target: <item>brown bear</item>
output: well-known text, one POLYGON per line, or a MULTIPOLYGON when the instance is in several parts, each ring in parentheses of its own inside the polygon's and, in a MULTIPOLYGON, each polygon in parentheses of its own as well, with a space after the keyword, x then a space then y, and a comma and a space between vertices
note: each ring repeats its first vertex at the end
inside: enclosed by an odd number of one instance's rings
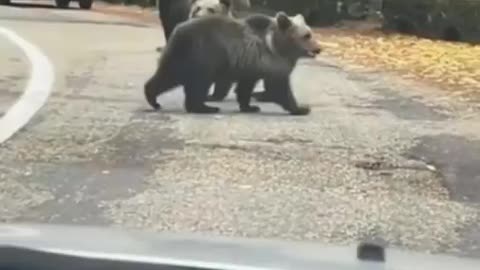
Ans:
MULTIPOLYGON (((212 15, 223 15, 232 17, 241 16, 245 16, 249 14, 250 0, 170 0, 160 0, 159 13, 162 24, 163 25, 165 38, 167 42, 173 30, 178 24, 190 19, 212 15)), ((214 93, 211 98, 213 100, 223 100, 228 93, 233 84, 230 82, 219 82, 219 84, 215 86, 214 93)), ((157 51, 160 52, 163 48, 158 46, 157 51)))
MULTIPOLYGON (((213 94, 208 96, 207 101, 221 101, 225 99, 229 92, 233 84, 233 82, 226 80, 222 80, 216 83, 213 94)), ((250 16, 253 18, 245 21, 248 25, 255 33, 261 37, 265 36, 268 29, 270 25, 269 21, 262 19, 263 17, 250 16)), ((272 87, 272 83, 264 80, 264 85, 265 89, 260 92, 252 93, 252 97, 259 101, 264 102, 273 101, 274 96, 270 95, 272 87)), ((297 27, 305 29, 304 31, 311 32, 310 27, 306 23, 304 18, 301 14, 293 18, 296 20, 297 27)))
POLYGON ((313 57, 321 51, 302 15, 290 17, 283 12, 279 12, 273 17, 262 15, 254 15, 241 19, 235 19, 224 16, 213 15, 185 22, 177 26, 173 32, 158 65, 156 72, 147 82, 144 90, 147 101, 154 109, 161 109, 156 99, 160 95, 180 85, 184 87, 185 97, 185 107, 188 113, 219 113, 219 108, 207 106, 206 102, 209 88, 213 83, 222 82, 237 82, 236 92, 240 110, 244 112, 258 112, 260 108, 249 104, 255 84, 263 78, 270 87, 269 94, 275 102, 294 115, 304 115, 310 112, 309 106, 298 106, 291 90, 290 83, 290 76, 298 60, 303 57, 313 57), (251 25, 260 25, 264 28, 260 31, 251 25))

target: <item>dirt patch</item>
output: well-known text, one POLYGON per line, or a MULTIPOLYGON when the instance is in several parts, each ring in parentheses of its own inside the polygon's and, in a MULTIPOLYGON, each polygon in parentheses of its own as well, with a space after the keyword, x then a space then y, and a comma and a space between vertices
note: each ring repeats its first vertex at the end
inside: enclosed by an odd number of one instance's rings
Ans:
POLYGON ((105 3, 100 2, 94 4, 93 10, 104 14, 115 15, 123 17, 137 20, 140 22, 152 24, 159 24, 159 20, 158 15, 155 11, 155 8, 144 8, 137 6, 131 5, 127 6, 123 5, 113 5, 105 3))

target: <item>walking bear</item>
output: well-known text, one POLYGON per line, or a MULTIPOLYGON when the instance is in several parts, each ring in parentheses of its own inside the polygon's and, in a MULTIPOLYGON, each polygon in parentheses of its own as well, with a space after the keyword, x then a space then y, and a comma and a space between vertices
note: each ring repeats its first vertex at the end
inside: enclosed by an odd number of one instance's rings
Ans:
MULTIPOLYGON (((212 15, 223 15, 231 17, 244 16, 249 13, 250 4, 250 0, 160 0, 159 10, 159 14, 164 30, 165 40, 168 42, 171 33, 176 26, 181 23, 190 19, 195 18, 212 15)), ((214 86, 214 94, 208 99, 212 101, 221 101, 227 96, 234 82, 220 82, 214 86)), ((253 95, 262 96, 263 92, 261 93, 254 93, 253 95)), ((158 46, 157 51, 159 52, 164 48, 158 46)))
POLYGON ((160 105, 156 100, 158 96, 180 85, 184 87, 186 111, 192 113, 219 113, 219 108, 206 106, 208 91, 211 85, 220 81, 237 82, 236 93, 241 112, 260 112, 260 107, 250 105, 251 96, 256 83, 261 79, 268 81, 273 102, 277 103, 287 111, 295 115, 307 115, 311 109, 307 106, 299 106, 294 98, 290 85, 290 76, 298 60, 303 57, 313 57, 320 52, 320 47, 312 37, 311 30, 306 24, 302 15, 290 17, 283 12, 278 12, 274 18, 263 15, 254 15, 241 19, 235 19, 224 16, 209 16, 188 21, 177 26, 173 32, 158 65, 156 72, 147 82, 144 89, 147 101, 155 109, 160 109, 160 105), (252 25, 263 24, 267 25, 264 31, 257 31, 252 25))
MULTIPOLYGON (((264 16, 259 16, 251 15, 251 17, 247 20, 244 21, 250 29, 262 39, 266 37, 268 31, 271 26, 272 22, 271 20, 266 20, 264 16)), ((234 82, 228 81, 228 79, 223 79, 216 83, 213 94, 208 96, 207 101, 221 101, 225 99, 229 92, 234 82)), ((272 101, 272 97, 269 93, 273 86, 269 82, 264 80, 264 89, 260 92, 252 93, 252 97, 258 101, 265 102, 272 101)), ((303 22, 300 20, 304 17, 297 16, 297 24, 302 27, 308 28, 304 20, 303 22)))

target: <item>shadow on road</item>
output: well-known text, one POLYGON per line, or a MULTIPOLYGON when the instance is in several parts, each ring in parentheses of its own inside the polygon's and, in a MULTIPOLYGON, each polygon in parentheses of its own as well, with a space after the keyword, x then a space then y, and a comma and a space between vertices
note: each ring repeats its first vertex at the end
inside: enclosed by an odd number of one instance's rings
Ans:
POLYGON ((22 8, 45 9, 50 9, 69 10, 76 10, 80 8, 70 6, 66 8, 61 8, 57 7, 53 1, 49 4, 45 3, 32 3, 28 2, 18 3, 12 3, 8 4, 9 7, 22 8))
POLYGON ((30 3, 11 3, 7 6, 19 8, 30 8, 47 9, 52 9, 57 7, 53 4, 48 4, 30 3))

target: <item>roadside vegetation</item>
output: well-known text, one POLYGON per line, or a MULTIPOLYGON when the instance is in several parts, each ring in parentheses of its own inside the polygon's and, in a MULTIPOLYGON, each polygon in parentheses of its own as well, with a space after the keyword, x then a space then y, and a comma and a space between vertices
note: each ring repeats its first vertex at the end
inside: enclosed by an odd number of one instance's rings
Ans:
POLYGON ((357 65, 366 68, 399 73, 405 78, 419 80, 434 83, 442 89, 448 90, 453 95, 457 95, 467 98, 472 98, 480 92, 480 46, 457 42, 451 42, 439 40, 434 40, 399 34, 387 34, 379 30, 370 30, 366 31, 331 28, 325 28, 316 30, 321 41, 329 45, 325 53, 335 56, 345 63, 357 65))
MULTIPOLYGON (((334 23, 329 20, 330 26, 315 28, 320 41, 328 44, 325 53, 336 57, 346 64, 351 64, 364 69, 372 69, 396 73, 405 78, 434 84, 442 89, 448 90, 448 94, 470 98, 479 97, 480 89, 480 45, 472 45, 467 43, 438 40, 433 40, 412 35, 394 33, 390 33, 380 30, 381 21, 376 21, 376 26, 365 29, 361 26, 369 24, 364 20, 350 21, 346 24, 339 23, 345 27, 338 27, 339 21, 334 23)), ((106 0, 112 3, 137 6, 111 8, 112 12, 122 13, 122 10, 136 10, 133 15, 156 23, 158 19, 152 12, 155 6, 155 0, 106 0), (145 6, 150 8, 141 11, 145 6)), ((306 9, 301 7, 317 7, 321 1, 304 0, 294 5, 297 11, 306 9), (307 4, 311 2, 316 2, 316 4, 307 4)), ((289 8, 293 4, 287 1, 278 0, 267 2, 277 8, 289 8)), ((329 15, 335 13, 335 6, 322 6, 321 10, 328 10, 329 15)), ((251 0, 253 4, 262 2, 264 6, 264 1, 251 0)), ((343 12, 336 17, 345 17, 343 12)), ((388 3, 398 3, 393 0, 389 0, 388 3)), ((363 7, 358 10, 368 10, 363 7)), ((314 13, 320 17, 324 15, 314 13)), ((123 13, 128 16, 128 11, 123 13)), ((335 0, 324 0, 326 2, 335 0)), ((425 1, 435 1, 433 0, 421 0, 425 1)), ((378 0, 368 0, 373 2, 378 0)))

